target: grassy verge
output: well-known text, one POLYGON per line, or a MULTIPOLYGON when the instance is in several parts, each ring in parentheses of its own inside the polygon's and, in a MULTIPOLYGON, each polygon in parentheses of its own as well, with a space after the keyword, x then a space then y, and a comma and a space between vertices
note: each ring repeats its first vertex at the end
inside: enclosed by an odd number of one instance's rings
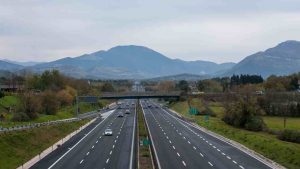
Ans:
MULTIPOLYGON (((7 116, 7 120, 5 121, 0 121, 0 126, 5 127, 10 127, 20 125, 27 125, 31 123, 38 123, 51 121, 63 119, 71 118, 76 116, 75 112, 76 108, 75 104, 74 106, 68 106, 60 108, 58 112, 54 115, 39 114, 39 115, 37 118, 30 121, 22 122, 16 122, 10 121, 11 115, 12 114, 8 114, 7 116)), ((81 113, 84 113, 96 110, 99 107, 86 103, 80 103, 79 105, 81 113)), ((15 97, 13 96, 5 96, 8 97, 15 97)), ((9 100, 13 100, 15 99, 11 99, 9 100)))
MULTIPOLYGON (((147 145, 141 145, 143 146, 139 146, 139 153, 138 151, 139 159, 139 168, 146 169, 152 169, 152 162, 150 152, 150 147, 147 145)), ((138 103, 137 113, 138 111, 138 135, 139 141, 150 138, 148 136, 148 134, 145 125, 144 117, 143 116, 143 112, 141 107, 138 103)))
POLYGON ((205 122, 204 116, 195 116, 187 115, 188 107, 184 106, 188 103, 179 102, 174 104, 170 105, 170 108, 187 117, 191 118, 196 121, 199 125, 228 138, 234 140, 263 155, 289 168, 294 169, 299 169, 300 163, 300 144, 293 143, 287 142, 282 141, 276 138, 276 136, 263 132, 253 132, 237 128, 231 127, 233 126, 228 125, 221 120, 224 109, 218 104, 210 104, 210 109, 216 111, 217 117, 209 117, 209 122, 205 122), (181 104, 184 107, 180 107, 181 104))
MULTIPOLYGON (((283 117, 273 117, 265 116, 263 117, 264 121, 268 127, 269 128, 275 130, 284 130, 284 119, 283 117)), ((285 129, 296 130, 300 130, 300 118, 286 118, 286 127, 285 129)))
POLYGON ((9 169, 15 168, 21 165, 32 158, 64 137, 81 126, 88 122, 88 120, 84 120, 82 121, 69 123, 58 125, 38 128, 30 130, 12 132, 4 134, 0 134, 0 168, 4 168, 9 169))

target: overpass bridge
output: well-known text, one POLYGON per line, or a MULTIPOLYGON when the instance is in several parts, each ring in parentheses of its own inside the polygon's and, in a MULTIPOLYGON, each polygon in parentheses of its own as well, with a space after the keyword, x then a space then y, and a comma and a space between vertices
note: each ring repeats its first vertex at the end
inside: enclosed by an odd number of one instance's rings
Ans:
POLYGON ((119 93, 113 92, 107 92, 103 93, 99 96, 78 96, 77 99, 79 101, 91 103, 97 103, 98 100, 103 99, 140 99, 159 98, 170 98, 179 99, 181 95, 181 92, 179 91, 173 91, 171 92, 123 92, 119 93))

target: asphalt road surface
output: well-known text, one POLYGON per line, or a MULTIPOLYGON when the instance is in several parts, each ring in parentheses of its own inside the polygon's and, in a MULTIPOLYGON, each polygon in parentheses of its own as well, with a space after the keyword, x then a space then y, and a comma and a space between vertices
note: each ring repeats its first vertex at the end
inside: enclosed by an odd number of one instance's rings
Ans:
POLYGON ((91 169, 97 168, 104 169, 131 169, 136 168, 135 159, 136 155, 135 128, 136 118, 135 105, 132 105, 133 101, 127 101, 122 104, 123 109, 115 109, 105 120, 98 119, 93 123, 73 137, 59 148, 51 153, 33 166, 33 169, 43 168, 54 169, 74 169, 78 168, 91 169), (110 128, 114 131, 112 136, 104 136, 104 131, 106 128, 110 128), (119 112, 124 112, 124 117, 118 117, 119 112), (130 114, 125 114, 126 109, 130 109, 130 114))
POLYGON ((180 119, 171 112, 158 106, 154 102, 141 101, 147 123, 148 123, 150 132, 152 136, 153 142, 157 155, 160 168, 165 169, 178 169, 182 168, 195 169, 210 169, 214 168, 221 169, 269 169, 269 167, 253 157, 226 143, 212 136, 207 134, 192 126, 191 124, 180 119))

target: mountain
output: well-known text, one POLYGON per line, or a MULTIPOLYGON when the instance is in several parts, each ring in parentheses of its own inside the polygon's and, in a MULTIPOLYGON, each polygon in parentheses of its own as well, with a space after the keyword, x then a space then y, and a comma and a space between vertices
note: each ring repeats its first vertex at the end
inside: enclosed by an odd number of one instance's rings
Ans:
POLYGON ((23 66, 7 62, 6 61, 0 60, 0 70, 9 71, 13 71, 11 72, 15 71, 20 70, 24 67, 23 66))
POLYGON ((189 74, 186 73, 182 74, 175 75, 165 76, 159 77, 148 79, 145 80, 154 81, 171 80, 178 81, 182 80, 191 81, 195 81, 209 78, 209 76, 205 75, 201 75, 189 74))
POLYGON ((177 59, 171 59, 153 50, 146 47, 130 45, 131 46, 118 46, 105 51, 99 51, 94 53, 88 54, 73 58, 69 57, 47 63, 40 64, 26 68, 36 72, 40 72, 51 69, 57 69, 67 75, 79 78, 108 79, 138 79, 151 78, 155 77, 186 73, 200 75, 212 74, 222 70, 228 70, 235 64, 233 63, 217 64, 212 62, 202 61, 185 61, 177 59))
POLYGON ((256 74, 264 76, 262 77, 267 77, 271 75, 286 75, 294 73, 300 71, 300 41, 289 40, 281 43, 274 47, 261 52, 256 53, 247 57, 227 71, 223 76, 226 76, 234 74, 256 74))
POLYGON ((32 62, 34 61, 25 62, 11 61, 13 60, 4 59, 3 61, 14 64, 20 65, 25 67, 28 66, 32 66, 43 63, 44 62, 32 62))

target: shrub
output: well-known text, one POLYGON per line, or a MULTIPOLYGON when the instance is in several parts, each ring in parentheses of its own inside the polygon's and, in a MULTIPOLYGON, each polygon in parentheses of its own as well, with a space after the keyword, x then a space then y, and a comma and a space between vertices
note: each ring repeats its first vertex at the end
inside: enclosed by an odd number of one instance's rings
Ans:
POLYGON ((247 121, 245 125, 245 127, 247 130, 256 131, 262 131, 265 126, 265 124, 262 118, 258 116, 254 116, 250 117, 247 121))
POLYGON ((26 121, 30 120, 29 116, 25 113, 21 112, 17 112, 19 113, 14 113, 12 119, 14 121, 26 121))
POLYGON ((46 91, 42 96, 42 105, 44 113, 48 114, 49 115, 53 115, 57 113, 59 106, 59 101, 55 93, 50 91, 46 91))
POLYGON ((277 137, 280 139, 284 141, 299 143, 300 143, 300 131, 292 130, 285 130, 277 137))
POLYGON ((37 113, 41 111, 41 102, 39 97, 30 93, 25 93, 20 97, 21 103, 19 107, 18 108, 19 111, 24 113, 31 119, 33 119, 37 117, 38 115, 37 113))

